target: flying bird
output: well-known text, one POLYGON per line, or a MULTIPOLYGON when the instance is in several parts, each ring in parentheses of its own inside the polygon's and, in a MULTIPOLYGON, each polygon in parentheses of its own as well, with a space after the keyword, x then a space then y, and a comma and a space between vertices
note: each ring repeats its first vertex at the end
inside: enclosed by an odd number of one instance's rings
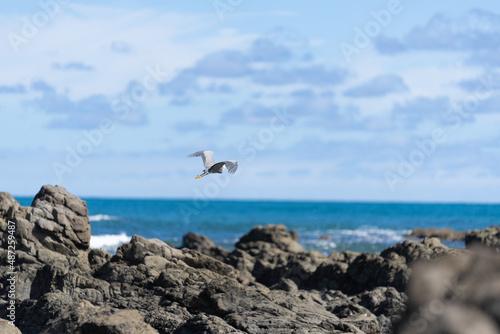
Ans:
POLYGON ((205 169, 204 169, 202 174, 197 176, 195 179, 197 179, 207 175, 211 173, 222 173, 225 167, 229 173, 234 174, 238 167, 238 162, 234 160, 223 161, 215 163, 213 151, 199 151, 187 156, 190 157, 200 157, 201 155, 204 165, 205 169))

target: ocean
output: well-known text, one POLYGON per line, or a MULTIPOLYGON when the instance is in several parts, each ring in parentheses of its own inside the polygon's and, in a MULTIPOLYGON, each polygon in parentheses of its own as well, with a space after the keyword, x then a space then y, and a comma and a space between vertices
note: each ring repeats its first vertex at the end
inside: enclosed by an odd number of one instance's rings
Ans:
MULTIPOLYGON (((300 238, 298 242, 307 250, 316 250, 328 255, 332 251, 350 250, 354 251, 379 252, 391 245, 404 240, 403 235, 418 227, 452 228, 458 231, 483 228, 500 224, 500 204, 448 204, 392 203, 331 202, 260 201, 241 201, 223 200, 211 201, 136 199, 105 199, 86 198, 91 224, 91 248, 103 248, 113 253, 119 245, 128 241, 135 234, 148 238, 157 238, 177 247, 182 245, 182 236, 189 231, 209 237, 218 245, 231 250, 238 239, 256 225, 283 224, 290 230, 296 230, 300 238)), ((444 243, 451 247, 464 248, 464 242, 444 243)), ((32 198, 20 198, 20 203, 25 206, 31 204, 32 198)))

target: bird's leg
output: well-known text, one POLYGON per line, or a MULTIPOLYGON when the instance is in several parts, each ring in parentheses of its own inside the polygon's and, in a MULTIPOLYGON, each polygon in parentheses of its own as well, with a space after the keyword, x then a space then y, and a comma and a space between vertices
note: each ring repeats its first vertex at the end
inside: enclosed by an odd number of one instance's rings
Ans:
POLYGON ((207 175, 208 174, 210 174, 208 172, 204 172, 200 175, 199 175, 196 177, 194 178, 197 179, 207 175))

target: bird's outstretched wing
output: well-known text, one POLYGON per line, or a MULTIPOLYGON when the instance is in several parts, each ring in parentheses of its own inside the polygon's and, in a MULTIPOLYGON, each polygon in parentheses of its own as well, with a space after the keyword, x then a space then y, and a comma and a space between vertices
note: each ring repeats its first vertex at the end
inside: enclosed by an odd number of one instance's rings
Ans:
POLYGON ((227 168, 229 173, 234 174, 236 171, 238 167, 238 162, 234 160, 233 160, 224 161, 224 162, 227 168))
POLYGON ((214 157, 214 155, 212 151, 199 151, 187 156, 190 157, 197 157, 201 156, 202 157, 205 168, 207 170, 215 164, 214 157))

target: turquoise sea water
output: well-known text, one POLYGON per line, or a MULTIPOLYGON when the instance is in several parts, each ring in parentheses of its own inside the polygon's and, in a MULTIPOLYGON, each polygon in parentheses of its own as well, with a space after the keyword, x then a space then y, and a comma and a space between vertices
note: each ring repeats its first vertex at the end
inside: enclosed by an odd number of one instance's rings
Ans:
MULTIPOLYGON (((466 230, 486 227, 500 224, 500 205, 462 204, 436 204, 329 202, 234 201, 149 200, 143 199, 98 199, 90 198, 86 200, 89 211, 92 233, 91 247, 98 248, 102 247, 113 253, 119 244, 129 241, 132 235, 137 234, 147 238, 157 238, 176 246, 180 246, 184 234, 190 231, 210 237, 217 244, 228 249, 232 249, 236 241, 254 226, 281 223, 298 232, 302 246, 309 250, 313 249, 327 254, 334 250, 340 251, 346 250, 378 252, 395 243, 404 240, 403 235, 416 227, 448 227, 458 230, 466 230)), ((20 201, 22 205, 30 205, 31 199, 23 197, 20 201)), ((455 247, 463 247, 463 243, 457 242, 448 244, 455 247)))

